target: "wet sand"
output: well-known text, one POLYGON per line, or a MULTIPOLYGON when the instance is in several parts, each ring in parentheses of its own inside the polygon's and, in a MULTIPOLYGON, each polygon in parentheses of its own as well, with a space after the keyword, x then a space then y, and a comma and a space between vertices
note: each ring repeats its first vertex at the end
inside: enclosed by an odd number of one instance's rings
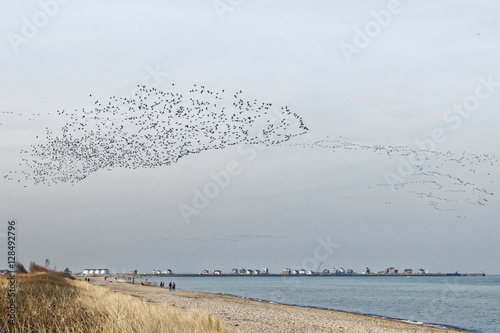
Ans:
POLYGON ((121 281, 112 277, 105 281, 103 277, 92 277, 91 283, 107 287, 113 291, 131 295, 153 302, 163 302, 179 308, 188 310, 196 308, 202 311, 219 317, 226 326, 236 332, 333 332, 374 333, 383 332, 387 333, 398 332, 428 333, 461 332, 455 330, 435 328, 345 312, 316 309, 267 303, 218 294, 186 291, 179 290, 173 291, 155 286, 141 285, 139 281, 132 285, 129 281, 121 281))

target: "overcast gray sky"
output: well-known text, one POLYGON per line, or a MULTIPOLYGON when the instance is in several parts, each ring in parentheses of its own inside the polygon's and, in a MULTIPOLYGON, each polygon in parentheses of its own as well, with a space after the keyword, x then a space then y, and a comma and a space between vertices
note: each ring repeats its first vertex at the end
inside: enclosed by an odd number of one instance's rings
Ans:
POLYGON ((450 271, 499 273, 500 195, 498 159, 500 87, 500 4, 496 1, 211 1, 42 1, 2 2, 0 51, 0 209, 2 217, 0 269, 7 265, 5 238, 8 218, 17 218, 17 257, 22 263, 51 261, 54 267, 79 271, 89 267, 106 267, 115 272, 165 270, 196 273, 203 269, 268 268, 275 273, 286 267, 322 268, 343 267, 361 271, 366 265, 375 271, 388 267, 450 271), (287 107, 301 117, 308 131, 280 145, 258 146, 238 144, 185 156, 169 165, 152 168, 98 170, 78 183, 38 184, 8 176, 14 172, 22 175, 23 160, 32 145, 43 143, 47 128, 56 134, 72 119, 57 115, 57 110, 67 110, 79 115, 113 96, 132 96, 137 84, 186 94, 196 83, 214 91, 243 92, 246 99, 287 107), (420 149, 430 149, 427 163, 418 176, 404 174, 405 160, 420 149), (218 186, 212 176, 229 169, 234 171, 226 183, 218 186), (195 197, 211 186, 215 194, 205 200, 195 197), (377 152, 372 148, 379 145, 387 150, 377 152), (391 178, 401 182, 389 187, 391 178))

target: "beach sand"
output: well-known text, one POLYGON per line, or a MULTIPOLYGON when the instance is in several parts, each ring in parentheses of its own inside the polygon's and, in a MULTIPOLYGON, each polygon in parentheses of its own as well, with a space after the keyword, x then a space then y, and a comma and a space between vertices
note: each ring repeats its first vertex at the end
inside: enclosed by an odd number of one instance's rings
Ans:
POLYGON ((455 330, 441 329, 345 312, 316 309, 267 303, 218 294, 186 291, 179 290, 173 291, 155 286, 145 286, 136 281, 135 285, 128 282, 121 282, 113 277, 109 278, 105 281, 103 277, 91 277, 91 283, 107 287, 113 291, 131 295, 153 302, 163 302, 185 310, 196 308, 206 313, 212 314, 220 318, 226 327, 236 332, 350 332, 355 333, 402 332, 429 333, 460 332, 455 330))

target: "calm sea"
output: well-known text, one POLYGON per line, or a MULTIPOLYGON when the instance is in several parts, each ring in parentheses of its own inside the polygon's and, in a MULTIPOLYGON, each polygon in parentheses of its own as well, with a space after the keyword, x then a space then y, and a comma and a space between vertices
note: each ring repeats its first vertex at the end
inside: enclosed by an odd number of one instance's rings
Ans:
POLYGON ((159 283, 163 280, 167 286, 170 281, 175 282, 178 289, 226 294, 268 302, 345 311, 413 322, 440 327, 451 327, 469 331, 489 333, 500 332, 500 274, 483 277, 357 277, 352 276, 274 277, 246 277, 242 276, 218 277, 205 276, 201 277, 149 277, 148 281, 159 283))

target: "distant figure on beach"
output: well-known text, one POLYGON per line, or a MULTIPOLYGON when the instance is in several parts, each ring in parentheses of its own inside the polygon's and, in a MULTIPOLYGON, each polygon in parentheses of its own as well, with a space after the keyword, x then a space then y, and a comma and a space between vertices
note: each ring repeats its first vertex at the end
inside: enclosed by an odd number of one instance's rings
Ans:
POLYGON ((173 282, 172 285, 172 290, 175 291, 175 282, 173 282))
POLYGON ((135 278, 132 278, 132 284, 135 284, 135 278))
POLYGON ((173 290, 172 289, 172 282, 170 282, 169 285, 169 291, 173 290))
POLYGON ((88 278, 88 282, 90 283, 90 278, 88 278))

